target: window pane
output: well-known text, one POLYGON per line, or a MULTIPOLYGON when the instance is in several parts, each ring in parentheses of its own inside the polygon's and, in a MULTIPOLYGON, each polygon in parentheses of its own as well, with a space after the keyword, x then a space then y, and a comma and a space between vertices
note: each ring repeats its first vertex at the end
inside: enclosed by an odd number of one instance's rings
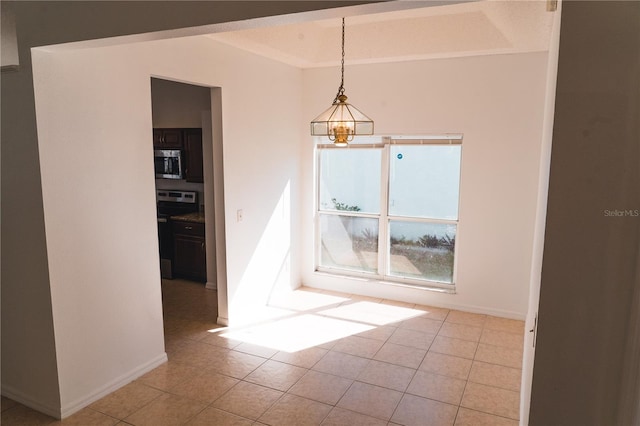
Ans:
POLYGON ((381 149, 325 149, 320 151, 320 210, 354 211, 378 214, 380 210, 381 149))
POLYGON ((390 221, 390 274, 396 276, 449 283, 453 283, 453 274, 456 231, 456 224, 442 224, 396 221, 390 221))
POLYGON ((320 262, 321 266, 367 272, 377 273, 378 257, 378 219, 331 215, 320 215, 321 246, 321 257, 320 262))
POLYGON ((389 214, 393 216, 399 216, 458 220, 458 211, 461 149, 460 145, 395 145, 390 148, 389 214))

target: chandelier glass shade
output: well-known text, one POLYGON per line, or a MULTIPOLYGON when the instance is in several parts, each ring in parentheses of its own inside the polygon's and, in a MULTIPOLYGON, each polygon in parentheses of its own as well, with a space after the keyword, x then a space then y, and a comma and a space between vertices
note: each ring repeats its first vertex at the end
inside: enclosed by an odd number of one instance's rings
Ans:
POLYGON ((355 107, 347 102, 347 97, 344 93, 344 62, 345 24, 344 18, 342 18, 342 52, 341 73, 342 77, 340 86, 332 104, 329 108, 316 117, 311 123, 311 136, 326 136, 338 146, 346 146, 356 135, 373 135, 374 127, 373 121, 355 107))

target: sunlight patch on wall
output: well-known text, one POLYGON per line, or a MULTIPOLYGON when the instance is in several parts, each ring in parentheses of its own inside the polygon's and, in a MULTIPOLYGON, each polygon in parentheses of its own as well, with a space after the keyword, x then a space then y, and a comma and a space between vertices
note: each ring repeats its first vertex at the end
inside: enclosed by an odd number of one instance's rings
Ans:
MULTIPOLYGON (((279 316, 278 310, 266 308, 270 295, 278 288, 286 288, 291 289, 290 263, 291 233, 291 195, 290 183, 288 180, 279 199, 248 263, 235 293, 230 299, 230 309, 234 324, 245 324, 279 316)), ((281 313, 286 315, 287 311, 281 313)))

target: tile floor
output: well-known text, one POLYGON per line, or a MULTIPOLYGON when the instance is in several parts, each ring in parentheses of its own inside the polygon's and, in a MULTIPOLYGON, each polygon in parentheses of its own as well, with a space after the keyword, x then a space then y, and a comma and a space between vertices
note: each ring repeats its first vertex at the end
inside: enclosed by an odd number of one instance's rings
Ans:
POLYGON ((457 311, 307 289, 302 289, 273 302, 270 319, 257 324, 232 330, 216 326, 216 292, 204 289, 202 285, 179 280, 163 281, 166 345, 168 362, 61 422, 2 397, 2 425, 176 425, 432 425, 517 425, 524 322, 457 311))

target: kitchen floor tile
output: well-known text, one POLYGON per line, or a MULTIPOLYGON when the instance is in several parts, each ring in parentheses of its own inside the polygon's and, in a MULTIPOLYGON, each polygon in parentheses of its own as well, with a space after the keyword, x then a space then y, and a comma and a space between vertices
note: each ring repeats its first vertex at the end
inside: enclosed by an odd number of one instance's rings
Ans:
POLYGON ((345 353, 365 358, 372 358, 385 342, 379 341, 381 340, 370 339, 358 336, 349 336, 339 340, 332 348, 333 351, 345 353))
POLYGON ((271 359, 304 368, 312 368, 329 350, 315 347, 310 348, 295 352, 287 352, 281 351, 274 355, 271 359))
POLYGON ((404 392, 417 370, 410 368, 396 365, 374 360, 372 360, 360 374, 357 379, 358 381, 392 389, 399 391, 404 392))
POLYGON ((112 417, 119 419, 123 419, 151 402, 165 393, 158 390, 137 382, 133 382, 89 405, 90 408, 112 417))
POLYGON ((264 347, 259 345, 247 343, 242 343, 234 347, 234 350, 237 351, 265 358, 270 358, 278 352, 277 350, 270 348, 264 347))
POLYGON ((150 403, 123 420, 135 426, 173 426, 183 424, 204 409, 207 404, 199 401, 195 401, 190 399, 175 395, 165 394, 154 400, 150 403))
POLYGON ((96 411, 89 408, 85 408, 63 420, 56 421, 51 424, 53 426, 110 426, 117 424, 119 420, 96 411))
POLYGON ((484 328, 499 331, 513 333, 523 335, 525 330, 525 325, 524 321, 510 319, 497 317, 493 316, 487 316, 484 328))
POLYGON ((478 345, 476 342, 472 341, 452 338, 439 335, 434 340, 430 348, 430 351, 469 359, 473 359, 478 345))
POLYGON ((304 376, 289 390, 289 393, 328 404, 335 405, 349 388, 353 382, 353 380, 325 373, 314 371, 310 371, 304 376))
POLYGON ((241 379, 245 377, 265 362, 267 359, 260 357, 240 352, 230 351, 226 353, 226 355, 216 360, 209 365, 210 369, 221 374, 241 379))
POLYGON ((165 391, 175 386, 196 376, 202 372, 202 369, 175 361, 176 362, 168 362, 156 368, 137 379, 138 382, 165 391))
POLYGON ((275 426, 307 426, 320 425, 332 408, 332 406, 290 394, 286 394, 270 408, 269 408, 265 414, 260 417, 259 421, 263 423, 275 426))
POLYGON ((387 299, 383 299, 380 303, 385 305, 394 306, 412 309, 415 305, 415 303, 399 301, 391 300, 387 299))
POLYGON ((453 310, 449 312, 445 322, 461 324, 474 326, 479 327, 483 327, 487 316, 483 314, 479 314, 453 310))
POLYGON ((368 359, 342 353, 330 351, 312 368, 313 370, 331 374, 351 379, 355 379, 366 366, 369 361, 368 359))
POLYGON ((356 334, 358 336, 370 339, 379 340, 385 342, 398 328, 390 324, 385 326, 379 326, 372 329, 356 334))
POLYGON ((228 349, 233 349, 242 343, 241 341, 232 339, 225 337, 219 333, 209 333, 203 337, 200 342, 228 349))
POLYGON ((480 338, 483 328, 469 325, 453 323, 445 321, 440 330, 438 334, 440 336, 478 342, 480 338))
POLYGON ((472 363, 472 360, 432 352, 428 352, 418 370, 454 377, 458 379, 467 380, 472 363))
POLYGON ((439 308, 426 305, 417 305, 413 308, 422 312, 419 317, 432 319, 440 321, 444 321, 449 313, 449 310, 444 308, 439 308))
POLYGON ((383 346, 374 357, 375 360, 383 361, 397 365, 416 369, 423 360, 426 353, 426 350, 419 349, 387 342, 383 346))
POLYGON ((497 416, 461 407, 460 406, 456 419, 455 426, 518 426, 519 422, 515 420, 497 416))
POLYGON ((303 368, 272 360, 268 360, 247 376, 243 380, 282 391, 286 391, 304 375, 308 370, 303 368))
POLYGON ((50 425, 57 420, 52 417, 34 410, 21 404, 17 404, 3 411, 2 412, 0 418, 0 424, 7 426, 15 425, 26 426, 31 426, 50 425))
POLYGON ((246 382, 240 382, 225 394, 213 403, 213 407, 247 418, 256 420, 282 396, 282 392, 269 388, 246 382))
POLYGON ((174 333, 178 333, 182 336, 190 339, 198 341, 204 338, 209 334, 209 330, 211 330, 219 327, 217 324, 209 322, 197 321, 185 320, 181 320, 176 322, 176 327, 171 331, 174 333))
POLYGON ((400 345, 412 347, 419 349, 428 350, 437 335, 431 333, 427 333, 406 328, 397 328, 393 334, 389 337, 388 342, 400 345))
POLYGON ((515 368, 522 368, 522 349, 513 349, 480 343, 476 352, 475 360, 515 368))
POLYGON ((170 389, 171 393, 203 402, 210 403, 217 399, 239 382, 239 380, 209 370, 200 375, 183 382, 170 389))
POLYGON ((176 352, 170 359, 171 361, 189 365, 199 369, 203 369, 207 367, 218 359, 222 358, 226 353, 227 349, 199 342, 195 342, 176 352))
POLYGON ((518 392, 498 388, 480 384, 468 382, 462 399, 461 406, 467 408, 516 420, 519 420, 519 410, 520 396, 518 392))
POLYGON ((214 425, 235 426, 250 426, 254 424, 253 420, 247 419, 212 407, 208 407, 189 421, 186 425, 193 426, 210 426, 214 425))
POLYGON ((407 389, 407 393, 455 405, 459 405, 466 385, 466 381, 460 379, 422 371, 418 371, 407 389))
POLYGON ((438 320, 420 316, 403 321, 400 325, 401 328, 406 328, 412 330, 433 334, 437 334, 441 327, 443 322, 439 320, 438 320))
POLYGON ((352 426, 388 426, 386 421, 368 416, 338 407, 334 407, 322 423, 322 426, 343 426, 347 425, 352 426))
POLYGON ((457 411, 457 406, 451 405, 412 395, 405 394, 402 399, 391 419, 392 422, 408 426, 422 426, 426 425, 433 426, 453 426, 457 411))
POLYGON ((479 383, 519 392, 521 380, 522 370, 494 364, 490 364, 474 360, 469 377, 469 382, 479 383))
POLYGON ((165 351, 169 359, 173 359, 176 353, 185 348, 195 345, 197 341, 190 339, 179 334, 169 332, 165 332, 165 351))
POLYGON ((18 405, 18 403, 4 396, 1 396, 1 411, 4 411, 8 409, 18 405))
POLYGON ((521 350, 523 347, 524 339, 522 334, 517 334, 501 331, 492 330, 488 329, 484 329, 480 339, 480 343, 481 343, 521 350))
POLYGON ((347 392, 338 403, 339 407, 354 411, 363 414, 368 415, 388 421, 392 415, 403 394, 393 390, 359 382, 354 382, 347 392))

